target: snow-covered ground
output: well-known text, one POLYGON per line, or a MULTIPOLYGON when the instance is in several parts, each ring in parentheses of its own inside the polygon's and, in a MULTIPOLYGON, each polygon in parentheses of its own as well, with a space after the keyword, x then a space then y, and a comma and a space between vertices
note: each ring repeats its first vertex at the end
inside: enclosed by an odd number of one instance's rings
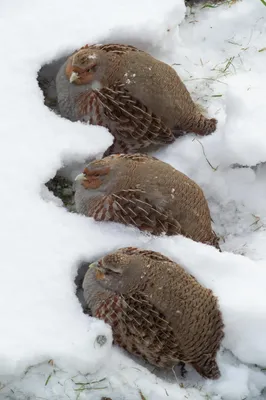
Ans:
POLYGON ((266 119, 265 104, 266 82, 266 8, 260 0, 243 0, 230 5, 230 0, 215 8, 198 6, 186 10, 183 0, 99 0, 95 3, 90 0, 0 0, 0 45, 2 56, 0 67, 0 139, 1 213, 0 282, 0 399, 100 399, 104 396, 117 400, 141 400, 182 399, 219 399, 232 400, 266 398, 266 346, 265 342, 266 322, 266 201, 266 119), (189 135, 156 153, 158 157, 184 172, 201 185, 209 202, 216 232, 221 236, 223 253, 181 237, 169 238, 152 238, 133 229, 113 224, 99 224, 87 218, 67 212, 44 185, 61 167, 93 157, 106 149, 112 143, 112 137, 104 128, 83 126, 60 118, 43 105, 43 96, 36 81, 37 73, 41 66, 62 56, 85 44, 103 42, 122 42, 136 45, 174 66, 197 101, 220 122, 213 136, 202 138, 189 135), (225 322, 224 346, 218 357, 222 378, 216 382, 203 381, 191 368, 185 381, 171 372, 159 377, 147 366, 140 365, 119 349, 111 346, 111 330, 102 322, 85 316, 75 295, 74 279, 79 261, 92 260, 114 249, 129 245, 135 245, 160 251, 180 263, 200 281, 218 295, 225 322), (243 164, 247 168, 231 168, 235 164, 243 164), (106 344, 98 339, 106 337, 106 344))

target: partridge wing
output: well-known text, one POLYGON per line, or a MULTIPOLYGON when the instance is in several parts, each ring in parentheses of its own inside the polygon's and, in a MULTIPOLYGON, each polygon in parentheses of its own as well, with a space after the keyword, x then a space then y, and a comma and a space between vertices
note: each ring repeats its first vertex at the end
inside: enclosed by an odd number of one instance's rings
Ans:
POLYGON ((126 331, 124 336, 134 338, 128 343, 124 343, 127 350, 140 355, 153 364, 160 366, 173 365, 179 360, 183 358, 183 354, 173 329, 171 325, 162 312, 152 303, 147 295, 140 291, 134 291, 134 293, 124 295, 120 295, 124 305, 121 317, 123 321, 123 326, 126 331))
POLYGON ((110 122, 112 134, 126 143, 132 144, 137 142, 141 147, 145 147, 151 144, 160 145, 174 143, 175 138, 171 130, 164 124, 162 120, 155 115, 152 111, 137 99, 133 97, 123 84, 117 84, 111 87, 105 87, 100 90, 96 91, 98 100, 103 108, 103 111, 106 117, 110 122))
POLYGON ((172 263, 175 264, 172 260, 162 254, 158 252, 142 249, 141 249, 134 247, 129 247, 121 249, 122 252, 128 255, 134 255, 136 254, 141 255, 155 261, 172 263))
POLYGON ((110 52, 118 54, 124 54, 129 51, 142 52, 144 52, 143 51, 131 45, 121 44, 94 44, 90 45, 86 44, 86 45, 80 48, 80 50, 83 49, 89 49, 102 50, 106 52, 110 52))
POLYGON ((127 225, 132 225, 143 231, 147 231, 155 235, 159 235, 164 233, 168 235, 174 235, 182 233, 179 222, 173 218, 171 212, 162 210, 152 204, 145 192, 139 189, 127 189, 103 197, 88 211, 88 215, 98 221, 111 221, 121 223, 127 225))

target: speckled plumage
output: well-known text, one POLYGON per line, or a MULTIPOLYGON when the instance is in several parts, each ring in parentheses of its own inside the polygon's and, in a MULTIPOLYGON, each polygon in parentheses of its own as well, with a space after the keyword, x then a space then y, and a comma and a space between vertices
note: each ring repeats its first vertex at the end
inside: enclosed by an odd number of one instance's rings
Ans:
POLYGON ((94 316, 104 320, 112 326, 114 342, 133 354, 142 357, 152 364, 159 367, 172 367, 180 361, 191 364, 203 377, 213 379, 219 378, 220 374, 215 358, 223 337, 223 322, 216 298, 210 290, 203 287, 189 274, 180 266, 159 253, 135 248, 123 248, 111 254, 107 255, 89 268, 85 276, 83 284, 85 301, 94 316))
POLYGON ((104 154, 137 152, 141 149, 146 151, 151 146, 157 146, 172 143, 176 137, 187 132, 192 132, 202 135, 206 135, 215 131, 217 121, 213 119, 207 119, 198 110, 185 86, 173 68, 148 54, 132 46, 116 44, 85 46, 73 54, 62 66, 57 74, 56 83, 59 107, 62 116, 74 121, 80 120, 92 124, 106 126, 115 138, 114 143, 104 154))
POLYGON ((180 234, 199 242, 210 244, 219 248, 218 239, 212 229, 210 211, 202 190, 195 182, 182 173, 176 170, 170 165, 150 156, 141 154, 132 155, 112 155, 100 160, 91 162, 84 170, 84 175, 79 176, 75 190, 75 202, 77 211, 93 218, 98 221, 112 221, 134 226, 142 230, 157 235, 163 234, 170 235, 180 234))

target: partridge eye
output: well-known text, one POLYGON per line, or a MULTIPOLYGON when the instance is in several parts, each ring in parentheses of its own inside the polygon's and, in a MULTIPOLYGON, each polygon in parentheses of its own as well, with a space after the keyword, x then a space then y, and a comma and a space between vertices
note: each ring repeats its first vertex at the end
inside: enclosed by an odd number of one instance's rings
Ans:
POLYGON ((120 271, 116 271, 112 269, 108 269, 107 268, 106 273, 112 275, 117 275, 122 273, 120 271))
POLYGON ((96 68, 96 66, 93 66, 89 68, 85 71, 90 72, 95 72, 96 68))

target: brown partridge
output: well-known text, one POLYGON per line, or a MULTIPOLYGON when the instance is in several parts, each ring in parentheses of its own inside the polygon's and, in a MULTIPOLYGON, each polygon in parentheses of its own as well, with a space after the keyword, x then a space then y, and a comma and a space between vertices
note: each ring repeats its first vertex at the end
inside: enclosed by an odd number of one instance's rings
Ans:
POLYGON ((218 239, 212 229, 209 207, 202 190, 195 182, 182 173, 176 170, 170 165, 150 156, 141 154, 127 155, 112 155, 88 164, 83 173, 76 176, 75 203, 77 212, 93 217, 97 221, 112 221, 134 226, 142 230, 157 235, 163 234, 170 235, 180 234, 199 242, 207 243, 219 248, 218 239))
POLYGON ((62 116, 74 121, 80 120, 95 125, 101 125, 107 127, 114 137, 114 144, 103 154, 138 152, 141 148, 146 150, 151 146, 157 146, 172 143, 176 137, 190 131, 204 136, 216 130, 217 119, 208 119, 201 114, 192 99, 187 89, 173 68, 148 54, 132 46, 116 44, 85 46, 70 56, 60 69, 57 75, 56 82, 59 108, 62 116))
POLYGON ((217 299, 210 290, 202 286, 180 266, 161 254, 156 252, 132 248, 123 248, 111 254, 107 255, 89 267, 83 282, 84 295, 85 301, 93 316, 101 319, 110 324, 113 330, 114 342, 124 348, 130 353, 141 357, 157 367, 173 367, 180 361, 191 364, 203 378, 216 379, 221 376, 215 359, 224 335, 222 315, 219 309, 217 299))

